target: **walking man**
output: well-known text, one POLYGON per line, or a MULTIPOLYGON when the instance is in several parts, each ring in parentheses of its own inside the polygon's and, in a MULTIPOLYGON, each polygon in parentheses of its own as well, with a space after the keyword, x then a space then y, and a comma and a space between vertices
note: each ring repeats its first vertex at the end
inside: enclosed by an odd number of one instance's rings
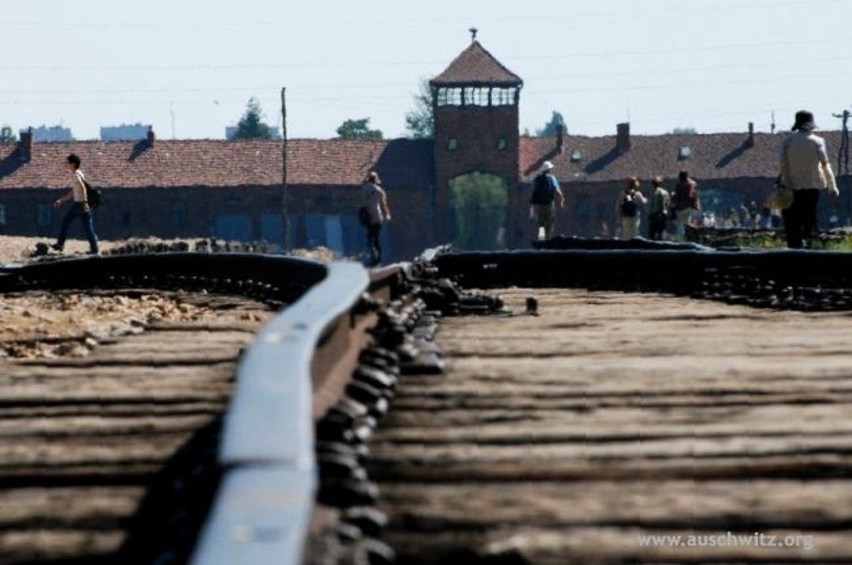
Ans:
POLYGON ((544 161, 538 175, 534 178, 533 187, 530 203, 536 219, 539 235, 543 231, 545 240, 553 237, 555 222, 555 203, 560 209, 564 208, 564 197, 557 178, 551 171, 555 166, 549 161, 544 161))
POLYGON ((817 207, 820 191, 826 188, 834 197, 839 195, 833 171, 829 162, 824 139, 812 133, 816 128, 812 112, 802 110, 796 113, 793 134, 785 140, 782 146, 780 182, 793 191, 793 203, 782 212, 788 248, 809 247, 817 225, 817 207))
POLYGON ((66 158, 66 166, 70 174, 70 191, 64 196, 54 201, 53 206, 58 209, 68 202, 73 201, 72 205, 63 218, 57 242, 51 246, 55 250, 61 252, 64 248, 71 222, 76 218, 79 217, 90 246, 90 254, 95 255, 99 254, 98 240, 93 227, 93 214, 88 202, 88 197, 84 174, 80 168, 81 164, 80 157, 72 153, 66 158))
POLYGON ((374 171, 370 171, 365 181, 362 185, 362 203, 359 213, 361 222, 367 232, 367 239, 370 252, 370 266, 377 266, 381 261, 382 251, 380 238, 382 223, 391 221, 391 215, 388 205, 386 192, 381 186, 379 175, 374 171))

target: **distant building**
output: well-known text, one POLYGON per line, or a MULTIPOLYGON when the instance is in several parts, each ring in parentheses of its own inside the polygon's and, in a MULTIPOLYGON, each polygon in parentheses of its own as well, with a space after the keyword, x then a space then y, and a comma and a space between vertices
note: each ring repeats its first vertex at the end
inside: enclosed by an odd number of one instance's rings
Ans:
POLYGON ((30 128, 32 131, 34 141, 45 142, 74 141, 70 128, 66 128, 59 125, 51 126, 42 125, 36 128, 30 128))
MULTIPOLYGON (((48 236, 55 234, 63 213, 49 205, 67 186, 66 156, 73 151, 81 157, 89 181, 104 190, 107 204, 98 211, 97 232, 106 239, 155 235, 161 237, 209 237, 282 243, 288 226, 287 239, 296 247, 326 246, 344 256, 355 256, 365 249, 365 234, 357 219, 361 184, 370 170, 377 170, 387 190, 394 219, 381 233, 389 260, 409 260, 429 245, 451 243, 458 249, 528 248, 532 236, 527 209, 534 176, 545 160, 551 161, 565 191, 566 207, 557 213, 557 233, 590 237, 613 235, 617 203, 627 178, 638 175, 647 194, 652 177, 661 175, 670 189, 682 168, 699 182, 702 210, 717 215, 752 201, 761 206, 774 189, 779 151, 786 134, 757 133, 752 127, 736 133, 636 135, 627 123, 615 124, 611 136, 568 135, 561 127, 554 138, 519 135, 518 114, 524 82, 475 41, 430 82, 435 112, 435 139, 348 140, 344 139, 289 139, 285 157, 279 140, 159 140, 142 125, 127 142, 83 141, 35 144, 28 132, 17 142, 0 143, 0 234, 48 236), (282 174, 287 173, 286 223, 282 174)), ((852 224, 852 175, 840 176, 841 198, 820 198, 820 224, 852 224)), ((832 152, 842 146, 840 131, 821 132, 832 152)))
POLYGON ((139 123, 134 124, 124 124, 117 126, 105 126, 100 128, 100 139, 103 141, 130 141, 143 140, 147 138, 148 132, 151 128, 151 125, 146 125, 139 123))

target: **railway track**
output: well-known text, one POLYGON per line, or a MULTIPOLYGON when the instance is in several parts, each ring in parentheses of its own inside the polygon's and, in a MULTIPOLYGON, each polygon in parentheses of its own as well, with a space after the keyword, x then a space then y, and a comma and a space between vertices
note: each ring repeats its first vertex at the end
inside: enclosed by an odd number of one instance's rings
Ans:
MULTIPOLYGON (((36 302, 53 313, 42 322, 50 324, 61 313, 77 321, 97 309, 101 320, 61 335, 5 335, 0 363, 0 527, 0 563, 174 563, 263 565, 277 563, 391 562, 395 550, 381 541, 383 529, 404 562, 432 562, 430 539, 437 525, 462 523, 454 497, 490 489, 464 485, 480 475, 495 483, 517 477, 549 477, 548 490, 567 467, 586 477, 593 466, 541 461, 525 471, 505 460, 464 462, 464 446, 446 462, 424 455, 450 437, 465 437, 465 428, 516 418, 497 393, 485 396, 473 389, 495 382, 483 374, 446 392, 431 389, 446 363, 435 344, 437 321, 445 315, 502 311, 501 299, 462 291, 450 279, 470 288, 578 288, 671 294, 757 308, 811 312, 852 310, 852 260, 844 254, 787 252, 759 253, 658 249, 580 249, 460 255, 433 252, 417 263, 368 272, 359 266, 240 254, 176 253, 43 262, 0 270, 0 305, 37 320, 36 302), (459 484, 415 497, 405 481, 442 482, 442 467, 454 472, 459 484), (402 398, 385 431, 370 439, 398 392, 402 398), (431 406, 461 429, 441 433, 441 422, 429 416, 431 406), (415 421, 420 431, 405 432, 404 423, 415 421), (417 518, 417 507, 430 510, 428 518, 417 518)), ((452 526, 435 539, 468 561, 494 558, 462 545, 484 539, 469 529, 454 535, 452 526)), ((451 341, 443 344, 469 358, 477 353, 451 341)), ((551 402, 539 417, 565 419, 551 402)), ((537 394, 514 401, 536 411, 537 394)), ((455 331, 450 339, 475 340, 476 334, 455 331)), ((493 437, 487 442, 518 444, 518 439, 493 437)), ((623 553, 641 561, 642 554, 623 553)))
POLYGON ((136 563, 259 564, 357 560, 390 561, 394 552, 375 538, 384 519, 373 507, 376 489, 363 473, 364 442, 386 410, 400 371, 432 371, 440 362, 434 352, 419 352, 412 333, 425 305, 411 293, 412 269, 402 265, 368 272, 357 264, 322 264, 307 260, 257 255, 193 253, 170 253, 49 261, 7 267, 0 271, 0 300, 7 324, 1 340, 0 383, 4 393, 0 405, 0 502, 0 563, 136 563))
MULTIPOLYGON (((263 322, 273 315, 272 309, 261 301, 233 296, 147 289, 119 289, 93 291, 22 291, 4 297, 6 309, 18 310, 19 320, 5 315, 7 334, 12 324, 19 325, 13 339, 4 340, 7 357, 0 364, 0 462, 0 524, 4 525, 0 543, 0 562, 75 560, 80 563, 115 563, 119 553, 144 554, 134 547, 157 530, 150 485, 180 479, 190 458, 199 469, 214 469, 219 424, 232 392, 237 360, 263 322), (19 324, 46 325, 36 333, 19 324)), ((144 543, 156 553, 169 551, 167 543, 144 543)), ((192 531, 204 514, 199 514, 185 527, 192 531)))
MULTIPOLYGON (((328 275, 329 268, 311 261, 245 255, 167 254, 52 261, 5 268, 0 274, 4 328, 0 338, 0 522, 0 563, 184 563, 190 560, 224 478, 230 475, 220 460, 223 416, 233 401, 239 361, 264 323, 328 275)), ((310 402, 305 413, 292 413, 286 430, 310 429, 310 402)), ((243 386, 240 396, 252 394, 243 386)))

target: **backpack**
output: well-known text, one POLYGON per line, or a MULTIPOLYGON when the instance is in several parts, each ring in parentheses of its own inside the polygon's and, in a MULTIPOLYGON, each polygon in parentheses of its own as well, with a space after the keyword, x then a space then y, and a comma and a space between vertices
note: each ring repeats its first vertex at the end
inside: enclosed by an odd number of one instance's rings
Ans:
POLYGON ((90 183, 83 179, 83 183, 86 191, 86 200, 88 204, 91 209, 95 209, 100 207, 102 203, 102 193, 100 189, 93 187, 90 183))
POLYGON ((620 207, 622 217, 634 217, 637 215, 638 207, 633 197, 626 194, 622 201, 620 207))
POLYGON ((533 190, 530 202, 533 204, 548 205, 552 203, 554 199, 554 190, 545 173, 542 173, 535 177, 533 185, 533 190))

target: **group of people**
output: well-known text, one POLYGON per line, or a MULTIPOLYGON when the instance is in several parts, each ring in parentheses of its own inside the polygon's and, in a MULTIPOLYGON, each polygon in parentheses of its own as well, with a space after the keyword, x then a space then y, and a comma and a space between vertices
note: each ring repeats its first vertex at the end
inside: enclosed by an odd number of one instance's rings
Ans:
MULTIPOLYGON (((803 110, 796 113, 791 135, 783 143, 780 158, 780 171, 777 181, 777 191, 788 195, 784 200, 776 199, 781 210, 787 245, 791 248, 809 247, 812 238, 816 235, 817 221, 817 206, 821 192, 826 191, 835 197, 839 195, 834 174, 828 159, 825 140, 813 133, 816 128, 812 112, 803 110)), ((638 178, 630 177, 617 202, 616 213, 622 239, 632 239, 639 234, 643 208, 647 206, 648 234, 651 240, 662 240, 669 224, 674 226, 672 237, 678 241, 684 241, 686 228, 701 209, 697 183, 685 169, 679 172, 677 184, 671 192, 665 188, 661 177, 652 178, 653 191, 648 199, 641 191, 638 178)), ((551 238, 554 234, 555 207, 564 208, 565 198, 550 161, 544 161, 534 180, 530 204, 531 217, 535 218, 539 238, 551 238)), ((756 214, 750 214, 751 222, 757 224, 756 214)))
MULTIPOLYGON (((793 134, 784 141, 781 151, 777 190, 788 195, 787 202, 781 205, 787 245, 791 248, 807 247, 817 228, 817 206, 821 192, 825 190, 836 198, 839 192, 823 139, 813 133, 816 127, 812 113, 803 110, 796 113, 793 134)), ((648 199, 641 191, 639 179, 631 176, 617 202, 616 214, 620 222, 621 238, 630 239, 639 235, 642 208, 647 207, 648 233, 651 240, 662 239, 669 225, 674 224, 673 239, 683 241, 686 227, 700 207, 697 182, 684 170, 679 173, 677 184, 671 192, 665 188, 662 177, 652 178, 653 191, 648 199)), ((71 201, 73 206, 64 215, 56 243, 50 247, 62 252, 72 221, 79 217, 92 254, 99 254, 99 243, 93 224, 93 215, 89 200, 89 187, 86 183, 79 156, 71 153, 66 160, 71 191, 52 203, 56 209, 71 201)), ((378 265, 382 259, 381 232, 383 224, 392 220, 388 199, 377 172, 371 170, 361 187, 359 219, 366 232, 371 266, 378 265)), ((545 161, 534 179, 530 205, 531 216, 535 219, 540 239, 554 236, 556 208, 565 208, 565 197, 550 161, 545 161)))
POLYGON ((688 171, 684 170, 679 173, 677 184, 671 192, 665 188, 662 177, 657 176, 651 180, 653 189, 649 199, 645 197, 640 190, 640 183, 637 177, 632 177, 628 180, 624 193, 620 196, 616 213, 620 220, 621 236, 624 240, 638 237, 641 220, 640 207, 647 206, 648 232, 650 240, 662 240, 670 222, 674 225, 674 240, 681 241, 685 240, 686 227, 700 208, 697 182, 689 176, 688 171))
MULTIPOLYGON (((615 214, 619 221, 622 239, 631 239, 638 236, 642 217, 641 210, 647 205, 650 239, 657 240, 662 239, 669 222, 675 222, 675 238, 682 241, 685 237, 685 228, 694 212, 700 209, 698 197, 697 182, 689 176, 688 171, 681 171, 676 188, 671 193, 665 188, 661 177, 656 177, 652 180, 653 190, 649 200, 640 190, 640 180, 636 177, 629 178, 624 191, 618 198, 615 214)), ((548 239, 554 236, 556 206, 564 209, 565 197, 558 180, 552 171, 554 167, 551 161, 544 161, 538 175, 534 178, 530 206, 531 218, 535 219, 539 238, 548 239)))

